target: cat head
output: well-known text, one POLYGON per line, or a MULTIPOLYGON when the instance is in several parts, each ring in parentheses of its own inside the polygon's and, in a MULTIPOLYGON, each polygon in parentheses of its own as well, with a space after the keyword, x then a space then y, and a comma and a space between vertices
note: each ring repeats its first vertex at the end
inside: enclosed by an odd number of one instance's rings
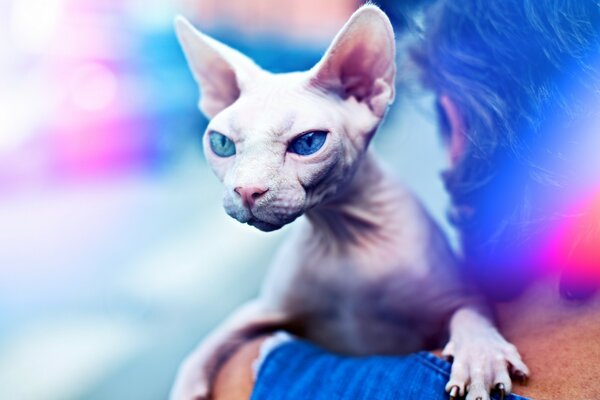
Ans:
POLYGON ((309 71, 277 74, 266 72, 243 54, 198 31, 182 17, 176 18, 176 31, 194 77, 201 89, 200 109, 210 120, 203 138, 204 151, 209 164, 225 187, 223 202, 226 212, 238 221, 252 225, 263 231, 275 230, 291 222, 306 211, 333 197, 346 186, 394 96, 395 58, 395 44, 392 26, 384 13, 372 4, 357 10, 339 32, 321 60, 309 71))

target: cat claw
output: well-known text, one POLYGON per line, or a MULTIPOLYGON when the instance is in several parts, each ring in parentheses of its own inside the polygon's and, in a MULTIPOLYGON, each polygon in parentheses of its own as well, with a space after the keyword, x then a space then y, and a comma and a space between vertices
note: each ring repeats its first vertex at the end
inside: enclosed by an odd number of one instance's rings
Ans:
POLYGON ((517 370, 512 373, 512 374, 515 380, 519 382, 523 385, 526 385, 528 381, 528 377, 527 374, 522 371, 518 370, 517 370))
POLYGON ((457 386, 452 386, 449 391, 450 400, 454 400, 458 399, 459 391, 459 387, 457 386))
POLYGON ((504 400, 506 394, 505 385, 502 383, 498 383, 496 386, 496 390, 498 391, 500 396, 500 400, 504 400))

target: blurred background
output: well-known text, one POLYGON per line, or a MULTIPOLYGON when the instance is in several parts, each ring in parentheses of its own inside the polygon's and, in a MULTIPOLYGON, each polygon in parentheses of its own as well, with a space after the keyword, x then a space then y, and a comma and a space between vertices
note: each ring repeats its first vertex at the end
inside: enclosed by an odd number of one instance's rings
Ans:
MULTIPOLYGON (((319 58, 333 37, 360 2, 352 0, 259 0, 250 2, 239 0, 0 0, 0 399, 15 400, 128 399, 165 399, 180 361, 211 328, 241 302, 255 295, 272 253, 288 228, 267 235, 228 218, 221 208, 221 186, 208 169, 201 152, 201 136, 207 122, 197 109, 198 90, 190 75, 172 29, 174 15, 183 14, 204 31, 252 56, 263 68, 279 72, 310 68, 319 58)), ((397 100, 374 143, 380 154, 418 195, 445 228, 446 199, 439 174, 447 163, 436 135, 431 95, 400 88, 397 100)))

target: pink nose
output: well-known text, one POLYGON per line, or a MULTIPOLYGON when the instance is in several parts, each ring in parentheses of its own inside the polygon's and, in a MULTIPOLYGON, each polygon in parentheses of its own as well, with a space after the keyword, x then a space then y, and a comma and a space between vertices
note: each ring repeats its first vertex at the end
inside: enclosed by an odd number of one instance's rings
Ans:
POLYGON ((248 207, 252 207, 257 200, 269 190, 258 187, 254 187, 236 187, 234 190, 241 198, 244 204, 248 207))

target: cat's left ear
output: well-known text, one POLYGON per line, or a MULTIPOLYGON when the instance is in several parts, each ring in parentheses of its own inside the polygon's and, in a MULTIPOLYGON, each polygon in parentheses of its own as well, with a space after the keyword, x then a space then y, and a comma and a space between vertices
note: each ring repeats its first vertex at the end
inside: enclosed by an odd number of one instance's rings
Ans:
POLYGON ((393 102, 394 94, 394 81, 396 69, 395 62, 395 40, 392 26, 386 14, 374 5, 366 5, 357 10, 351 17, 340 31, 319 63, 311 70, 313 74, 311 83, 319 87, 336 93, 344 98, 353 97, 359 101, 364 102, 377 117, 383 117, 389 105, 393 102))
POLYGON ((254 81, 258 76, 266 73, 249 58, 228 46, 195 29, 185 18, 180 16, 175 19, 176 33, 194 77, 201 89, 200 109, 207 117, 211 118, 237 100, 246 87, 254 81))

